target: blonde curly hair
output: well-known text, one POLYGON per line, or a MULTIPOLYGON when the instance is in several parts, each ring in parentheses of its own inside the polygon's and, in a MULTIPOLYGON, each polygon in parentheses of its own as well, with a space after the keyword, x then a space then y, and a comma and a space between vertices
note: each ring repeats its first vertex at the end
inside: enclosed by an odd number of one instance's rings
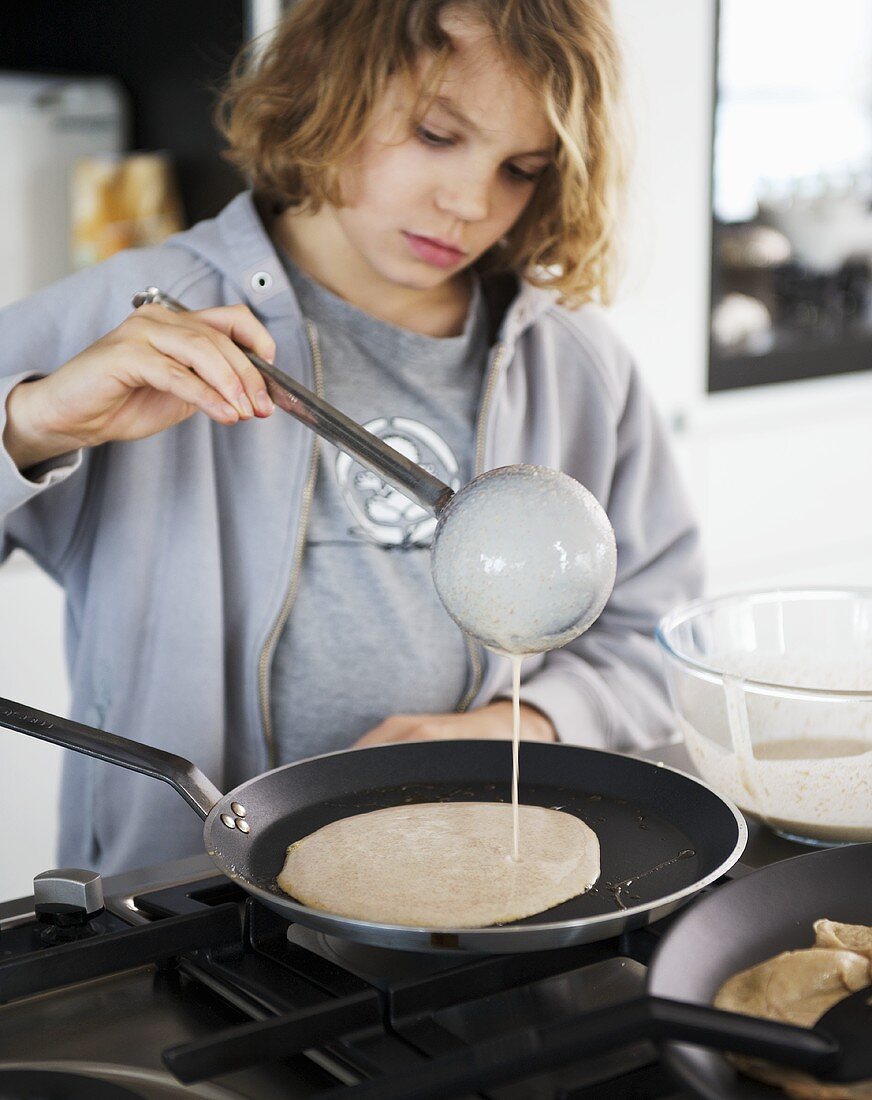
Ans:
POLYGON ((453 45, 439 18, 448 7, 478 21, 490 31, 498 48, 540 95, 557 140, 556 158, 539 180, 531 200, 506 237, 477 262, 482 274, 513 272, 538 286, 557 290, 561 302, 573 308, 593 299, 611 302, 618 270, 618 227, 626 177, 626 129, 620 91, 620 59, 608 0, 297 0, 262 51, 253 43, 238 56, 215 115, 229 146, 225 156, 245 174, 255 192, 279 204, 316 212, 323 204, 340 205, 339 171, 366 134, 374 108, 395 76, 414 78, 423 53, 433 58, 419 93, 420 104, 434 94, 453 45))

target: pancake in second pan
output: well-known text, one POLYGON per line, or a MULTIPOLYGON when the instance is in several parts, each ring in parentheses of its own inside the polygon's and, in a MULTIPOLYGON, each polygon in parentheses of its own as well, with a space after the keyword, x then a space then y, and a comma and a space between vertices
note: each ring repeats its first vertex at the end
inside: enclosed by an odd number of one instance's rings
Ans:
MULTIPOLYGON (((872 982, 872 927, 846 924, 822 918, 814 923, 815 943, 810 948, 785 952, 732 976, 718 990, 714 1002, 716 1008, 812 1028, 823 1014, 841 1000, 872 982)), ((821 1081, 801 1071, 774 1065, 757 1058, 727 1055, 743 1073, 779 1087, 796 1100, 872 1100, 872 1079, 850 1083, 821 1081)))
POLYGON ((331 823, 290 846, 278 882, 282 890, 308 906, 345 917, 383 924, 439 929, 484 927, 513 921, 547 910, 587 890, 600 875, 599 844, 593 831, 578 818, 560 811, 529 805, 520 806, 520 860, 512 861, 512 808, 509 804, 448 802, 402 805, 353 816, 331 823))

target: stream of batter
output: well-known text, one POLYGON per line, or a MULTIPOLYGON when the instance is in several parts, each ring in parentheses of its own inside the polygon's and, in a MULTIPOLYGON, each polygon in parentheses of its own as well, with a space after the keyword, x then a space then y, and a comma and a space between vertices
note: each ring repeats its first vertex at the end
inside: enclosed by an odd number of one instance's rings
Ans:
POLYGON ((509 657, 512 665, 513 694, 512 698, 513 708, 513 764, 512 787, 513 822, 513 846, 512 857, 514 861, 518 860, 520 855, 519 846, 519 756, 520 734, 520 689, 521 667, 525 655, 518 655, 514 654, 509 657))

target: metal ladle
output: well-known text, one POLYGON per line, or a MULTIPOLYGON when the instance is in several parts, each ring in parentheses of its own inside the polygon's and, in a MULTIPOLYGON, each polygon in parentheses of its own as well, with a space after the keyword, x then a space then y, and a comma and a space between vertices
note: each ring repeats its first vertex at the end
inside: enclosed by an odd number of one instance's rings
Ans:
MULTIPOLYGON (((275 366, 243 346, 242 351, 264 377, 274 403, 438 517, 431 550, 431 566, 436 589, 449 614, 462 629, 498 652, 521 654, 540 652, 565 644, 588 627, 602 610, 615 582, 615 538, 605 513, 591 493, 568 475, 543 467, 517 464, 481 474, 457 492, 275 366)), ((154 286, 133 296, 134 308, 155 302, 179 314, 190 310, 154 286)))

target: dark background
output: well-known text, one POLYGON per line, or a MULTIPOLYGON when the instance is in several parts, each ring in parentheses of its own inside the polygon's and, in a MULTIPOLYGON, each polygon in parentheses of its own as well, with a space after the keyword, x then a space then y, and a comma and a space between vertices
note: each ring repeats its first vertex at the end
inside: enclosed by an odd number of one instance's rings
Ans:
POLYGON ((22 5, 6 0, 0 6, 0 69, 70 74, 107 75, 117 78, 127 93, 131 111, 130 150, 166 150, 172 153, 189 224, 212 215, 245 186, 241 176, 219 156, 223 143, 211 122, 216 94, 245 35, 245 0, 73 0, 27 0, 22 5))

